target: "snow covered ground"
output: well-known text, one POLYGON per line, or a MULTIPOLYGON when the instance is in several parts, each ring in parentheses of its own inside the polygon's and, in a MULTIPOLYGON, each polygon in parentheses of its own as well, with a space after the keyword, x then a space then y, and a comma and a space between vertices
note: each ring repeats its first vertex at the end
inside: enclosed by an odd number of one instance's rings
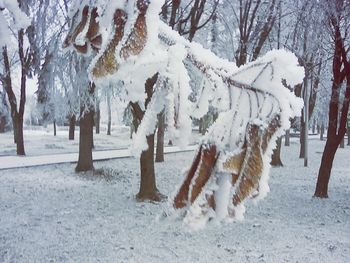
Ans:
MULTIPOLYGON (((291 147, 283 147, 282 159, 286 167, 272 169, 270 181, 271 193, 256 206, 248 201, 245 221, 219 225, 210 224, 203 230, 196 232, 190 232, 182 225, 182 221, 166 220, 157 222, 156 218, 162 211, 164 204, 138 203, 133 199, 138 190, 139 181, 138 160, 130 158, 96 162, 95 167, 104 169, 107 175, 101 176, 74 173, 74 164, 65 164, 6 170, 0 170, 0 262, 345 262, 350 262, 350 168, 348 164, 350 148, 339 149, 335 161, 329 188, 330 199, 323 200, 312 198, 324 143, 314 138, 310 143, 310 159, 308 168, 303 168, 303 161, 298 159, 298 144, 293 140, 291 147)), ((169 195, 182 180, 182 170, 189 165, 193 157, 193 152, 166 155, 166 163, 156 164, 158 189, 163 193, 169 195)))
MULTIPOLYGON (((78 126, 75 132, 75 141, 68 141, 68 127, 58 127, 57 136, 53 136, 53 127, 51 125, 46 128, 40 126, 36 127, 29 127, 24 130, 24 141, 26 153, 27 156, 66 153, 78 152, 79 148, 79 128, 78 126)), ((128 127, 124 126, 114 126, 110 136, 106 135, 105 130, 102 130, 100 134, 94 134, 95 150, 107 150, 119 148, 124 148, 129 146, 131 141, 129 137, 130 135, 130 131, 128 127)), ((16 155, 16 146, 13 142, 13 132, 8 132, 0 135, 0 156, 12 155, 16 155)))

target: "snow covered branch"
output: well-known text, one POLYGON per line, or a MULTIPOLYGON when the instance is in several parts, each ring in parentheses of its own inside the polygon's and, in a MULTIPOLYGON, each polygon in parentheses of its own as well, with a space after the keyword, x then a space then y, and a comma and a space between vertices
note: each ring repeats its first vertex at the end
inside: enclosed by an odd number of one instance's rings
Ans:
POLYGON ((81 17, 73 23, 66 44, 73 45, 79 52, 85 52, 89 45, 99 50, 90 66, 90 76, 98 86, 108 83, 122 83, 130 102, 134 103, 142 114, 141 122, 135 138, 136 152, 144 151, 147 146, 146 137, 154 132, 157 114, 165 108, 165 114, 170 132, 182 145, 186 144, 191 133, 191 116, 200 117, 206 113, 210 103, 219 109, 219 117, 209 130, 199 148, 198 153, 180 189, 175 196, 171 205, 176 209, 189 206, 185 219, 189 221, 211 217, 242 217, 243 201, 250 196, 264 197, 269 189, 267 184, 269 164, 276 139, 290 126, 290 118, 300 115, 303 102, 282 84, 282 80, 292 86, 302 82, 304 71, 293 54, 284 50, 273 50, 254 62, 238 67, 233 63, 220 58, 199 44, 188 41, 158 19, 158 15, 161 5, 160 1, 135 0, 105 5, 101 12, 101 7, 82 5, 75 15, 81 17), (185 63, 190 63, 200 71, 206 81, 197 104, 193 107, 189 99, 191 89, 189 74, 185 63), (101 35, 103 40, 100 48, 94 45, 89 32, 99 29, 94 35, 101 35), (145 81, 156 75, 152 91, 145 91, 145 81))

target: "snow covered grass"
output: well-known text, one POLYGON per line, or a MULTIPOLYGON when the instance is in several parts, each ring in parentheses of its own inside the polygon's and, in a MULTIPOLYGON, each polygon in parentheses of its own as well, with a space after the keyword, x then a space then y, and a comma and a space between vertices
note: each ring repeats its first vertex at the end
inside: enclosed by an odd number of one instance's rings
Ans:
MULTIPOLYGON (((53 136, 53 127, 51 125, 46 128, 40 127, 29 127, 24 130, 24 141, 26 153, 27 156, 53 154, 78 152, 79 148, 79 127, 76 128, 74 141, 68 141, 68 127, 58 127, 57 136, 53 136)), ((129 128, 124 126, 114 126, 110 136, 106 135, 105 130, 101 130, 101 134, 94 134, 94 138, 95 150, 103 150, 120 148, 124 148, 129 146, 131 142, 129 138, 130 134, 129 128)), ((16 146, 13 142, 13 132, 8 132, 0 135, 0 156, 9 155, 16 155, 16 146)))
MULTIPOLYGON (((74 141, 68 141, 68 127, 58 127, 57 136, 53 136, 53 128, 51 124, 48 128, 38 127, 29 127, 24 130, 24 141, 26 153, 27 156, 46 155, 66 153, 77 153, 79 150, 79 127, 76 128, 74 141)), ((130 129, 126 126, 113 126, 112 129, 111 135, 106 135, 106 129, 102 127, 99 135, 94 133, 94 151, 128 148, 132 142, 130 138, 130 129)), ((16 146, 13 142, 13 132, 8 132, 6 133, 0 133, 0 156, 16 155, 16 146)), ((195 132, 192 134, 191 143, 198 141, 199 134, 195 132)), ((166 132, 166 140, 169 136, 166 132)))
MULTIPOLYGON (((0 170, 0 262, 350 262, 350 169, 347 165, 350 148, 338 149, 331 178, 329 192, 330 198, 323 200, 312 198, 324 143, 314 138, 310 143, 310 159, 308 168, 303 168, 303 161, 298 159, 298 145, 295 140, 290 147, 283 147, 282 159, 285 167, 271 169, 270 185, 271 191, 266 198, 255 205, 251 201, 246 204, 245 221, 222 225, 210 224, 203 230, 196 232, 189 232, 182 224, 181 220, 165 220, 157 222, 156 218, 162 211, 164 204, 138 203, 133 199, 138 190, 139 180, 138 159, 119 159, 95 163, 96 168, 102 168, 107 171, 105 176, 94 176, 74 173, 74 164, 44 166, 35 168, 4 170, 0 170)), ((166 163, 156 164, 158 189, 163 193, 169 195, 182 180, 181 170, 189 166, 194 153, 180 153, 166 156, 166 163)))

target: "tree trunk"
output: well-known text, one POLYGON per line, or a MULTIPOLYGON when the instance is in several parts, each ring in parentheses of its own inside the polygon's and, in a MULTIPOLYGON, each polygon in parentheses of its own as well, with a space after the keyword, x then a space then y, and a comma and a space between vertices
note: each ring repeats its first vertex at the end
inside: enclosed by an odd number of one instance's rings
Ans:
POLYGON ((200 118, 199 121, 199 134, 202 134, 203 120, 203 118, 200 118))
POLYGON ((159 192, 156 186, 155 176, 154 163, 154 134, 147 136, 148 149, 141 154, 140 161, 141 179, 140 188, 139 192, 136 197, 138 201, 150 200, 153 201, 161 201, 162 197, 159 192))
POLYGON ((75 115, 74 115, 72 115, 69 120, 69 140, 74 140, 75 134, 76 117, 75 115))
MULTIPOLYGON (((347 51, 344 46, 344 41, 345 37, 342 36, 342 32, 339 24, 340 18, 331 17, 330 22, 332 23, 334 36, 332 36, 335 45, 332 68, 333 71, 331 99, 329 105, 328 120, 327 139, 319 171, 314 197, 327 198, 328 196, 328 185, 331 173, 334 157, 339 145, 344 137, 346 132, 347 116, 349 111, 350 91, 350 61, 347 61, 347 51), (346 87, 342 104, 340 105, 341 86, 346 77, 346 87), (339 106, 341 106, 340 114, 339 113, 339 106)), ((339 4, 337 12, 343 9, 339 4)))
POLYGON ((277 143, 276 147, 273 151, 273 153, 271 161, 271 165, 275 167, 279 167, 283 166, 283 164, 280 157, 281 151, 282 141, 282 137, 281 137, 277 139, 277 143))
POLYGON ((91 110, 90 111, 85 113, 80 119, 80 127, 79 150, 79 159, 76 168, 76 172, 81 172, 86 171, 93 170, 92 147, 93 149, 93 118, 94 112, 95 111, 91 110))
POLYGON ((285 140, 285 146, 290 146, 290 129, 288 129, 287 131, 286 129, 285 140))
POLYGON ((14 143, 16 144, 17 142, 17 128, 18 130, 17 125, 17 121, 14 119, 17 118, 13 116, 12 118, 13 126, 14 143))
POLYGON ((349 120, 347 122, 347 134, 348 140, 347 141, 347 145, 350 145, 350 133, 349 120))
POLYGON ((16 96, 13 91, 12 81, 11 76, 11 67, 6 46, 3 47, 3 56, 5 76, 4 80, 2 81, 7 94, 10 105, 11 111, 11 116, 13 121, 14 133, 14 140, 17 145, 17 155, 25 155, 24 147, 23 132, 23 119, 25 107, 26 99, 26 79, 28 67, 30 60, 30 53, 28 48, 25 53, 23 45, 24 41, 24 30, 20 29, 18 32, 18 52, 21 64, 20 94, 20 102, 17 110, 17 101, 16 96))
POLYGON ((9 123, 8 114, 8 106, 6 100, 6 93, 1 91, 0 92, 0 133, 2 133, 6 132, 9 123), (1 109, 2 107, 2 111, 1 109))
POLYGON ((57 134, 57 129, 56 125, 56 121, 54 118, 53 122, 54 134, 55 137, 57 134))
MULTIPOLYGON (((140 188, 139 192, 135 198, 139 201, 149 200, 152 201, 159 201, 164 200, 165 196, 161 194, 158 190, 156 186, 156 181, 154 167, 154 134, 152 134, 147 137, 148 150, 142 152, 140 159, 140 171, 141 177, 140 188)), ((145 103, 146 108, 151 100, 153 92, 153 87, 157 80, 158 73, 151 78, 148 79, 145 84, 145 90, 147 97, 145 103)), ((133 116, 135 121, 135 129, 137 132, 138 125, 144 117, 144 112, 138 103, 131 103, 133 116)))
POLYGON ((324 132, 325 130, 324 123, 322 123, 320 131, 320 140, 323 141, 324 137, 324 132))
POLYGON ((333 163, 335 154, 338 146, 338 144, 335 139, 328 138, 326 143, 322 157, 321 165, 319 169, 318 176, 315 193, 314 194, 315 197, 326 198, 328 198, 328 186, 332 168, 333 163))
POLYGON ((343 137, 340 143, 339 147, 341 148, 345 148, 345 144, 344 137, 343 137))
POLYGON ((304 114, 302 114, 301 126, 300 137, 300 151, 299 158, 301 159, 305 157, 305 138, 304 140, 305 136, 305 124, 303 120, 303 118, 304 114))
POLYGON ((0 133, 4 133, 5 132, 5 128, 7 124, 6 116, 0 116, 0 133))
POLYGON ((96 134, 99 134, 100 132, 100 102, 101 101, 97 100, 96 107, 95 118, 95 122, 96 134))
POLYGON ((110 92, 108 92, 107 97, 107 112, 108 116, 107 131, 107 135, 111 135, 111 97, 110 92))
POLYGON ((204 134, 206 133, 209 126, 210 117, 208 112, 206 115, 205 115, 201 118, 202 122, 201 133, 202 135, 206 135, 204 134))
POLYGON ((165 121, 165 116, 163 111, 162 113, 158 114, 158 124, 157 137, 156 156, 155 161, 158 162, 164 162, 164 139, 165 121))
POLYGON ((24 144, 23 129, 23 116, 19 116, 17 115, 14 121, 16 122, 16 130, 17 128, 16 135, 17 153, 17 155, 24 156, 25 154, 24 144))

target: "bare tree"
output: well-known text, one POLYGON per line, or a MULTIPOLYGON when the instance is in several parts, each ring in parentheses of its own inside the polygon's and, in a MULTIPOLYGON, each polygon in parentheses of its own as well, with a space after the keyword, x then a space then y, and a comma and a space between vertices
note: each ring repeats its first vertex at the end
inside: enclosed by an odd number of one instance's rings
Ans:
MULTIPOLYGON (((27 34, 30 44, 32 39, 31 38, 33 35, 33 27, 30 25, 26 31, 22 28, 18 30, 17 34, 18 44, 18 54, 20 65, 21 70, 20 79, 20 95, 19 108, 17 105, 17 99, 14 92, 11 74, 11 63, 9 58, 8 49, 6 45, 2 48, 3 61, 4 65, 4 73, 0 75, 1 81, 3 84, 9 100, 14 131, 14 140, 17 146, 17 155, 25 155, 23 132, 23 120, 25 108, 26 96, 26 81, 31 72, 31 66, 33 59, 33 51, 30 45, 25 46, 24 41, 25 34, 26 36, 27 34)), ((19 1, 19 8, 26 10, 28 10, 28 6, 26 2, 19 1)))
POLYGON ((327 132, 327 139, 322 158, 321 164, 319 170, 315 193, 314 194, 315 197, 326 198, 328 197, 328 185, 331 173, 334 158, 337 150, 346 132, 347 117, 349 108, 350 96, 350 70, 349 47, 349 43, 347 38, 350 22, 350 6, 348 1, 342 0, 323 1, 323 4, 329 8, 325 9, 326 16, 329 22, 329 27, 328 27, 333 44, 334 52, 332 67, 333 72, 333 76, 331 94, 331 99, 329 105, 329 126, 327 132), (342 103, 340 95, 344 84, 345 85, 344 96, 342 103), (339 106, 341 103, 341 110, 339 106))

